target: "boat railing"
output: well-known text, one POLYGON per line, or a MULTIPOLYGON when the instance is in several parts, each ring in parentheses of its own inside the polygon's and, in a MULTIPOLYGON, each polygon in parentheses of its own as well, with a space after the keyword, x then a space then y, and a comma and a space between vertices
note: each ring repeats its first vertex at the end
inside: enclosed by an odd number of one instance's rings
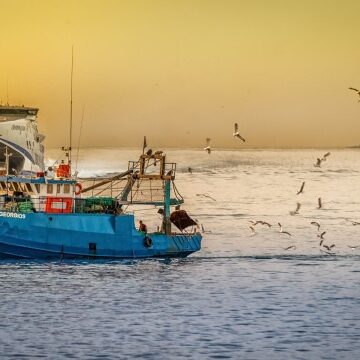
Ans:
MULTIPOLYGON (((94 187, 92 191, 87 192, 87 196, 92 198, 99 197, 105 197, 116 198, 120 204, 149 204, 160 205, 165 202, 164 181, 163 179, 154 177, 141 177, 134 173, 133 175, 126 178, 110 181, 105 184, 95 187, 96 184, 104 181, 100 178, 88 179, 81 180, 82 187, 94 187)), ((173 186, 171 197, 174 198, 182 199, 175 186, 173 186)))

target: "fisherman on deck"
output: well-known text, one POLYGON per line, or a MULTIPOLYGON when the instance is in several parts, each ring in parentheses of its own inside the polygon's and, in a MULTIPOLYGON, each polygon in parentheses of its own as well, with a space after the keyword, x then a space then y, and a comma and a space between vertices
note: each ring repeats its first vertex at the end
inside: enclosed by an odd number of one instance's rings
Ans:
POLYGON ((142 220, 140 220, 139 223, 139 231, 146 233, 147 233, 147 227, 145 223, 144 224, 142 220))
POLYGON ((197 226, 197 223, 191 218, 189 216, 185 210, 180 210, 180 205, 176 205, 175 209, 176 210, 172 212, 170 216, 170 220, 182 233, 184 229, 185 229, 190 226, 197 226))

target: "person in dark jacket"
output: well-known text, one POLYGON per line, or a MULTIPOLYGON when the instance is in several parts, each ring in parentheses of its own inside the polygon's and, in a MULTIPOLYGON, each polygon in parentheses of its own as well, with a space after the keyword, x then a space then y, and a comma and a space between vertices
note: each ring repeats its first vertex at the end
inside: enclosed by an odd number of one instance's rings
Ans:
POLYGON ((139 231, 146 233, 147 233, 147 227, 145 223, 144 224, 142 220, 140 220, 139 223, 139 231))

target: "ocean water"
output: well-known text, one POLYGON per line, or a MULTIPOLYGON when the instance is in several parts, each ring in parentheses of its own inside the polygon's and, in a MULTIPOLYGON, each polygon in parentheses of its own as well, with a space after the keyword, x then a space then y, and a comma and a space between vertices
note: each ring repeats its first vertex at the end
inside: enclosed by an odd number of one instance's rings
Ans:
MULTIPOLYGON (((328 150, 256 151, 214 151, 210 156, 201 151, 189 150, 167 150, 168 159, 178 163, 177 186, 187 202, 183 207, 204 226, 202 250, 186 259, 167 261, 156 260, 103 262, 40 262, 0 261, 0 358, 39 359, 118 359, 137 358, 160 359, 360 359, 360 225, 353 225, 354 221, 360 221, 360 149, 334 150, 319 169, 312 165, 328 150), (268 221, 272 226, 255 225, 255 234, 250 228, 251 221, 268 221), (324 231, 324 245, 336 245, 329 251, 319 244, 319 234, 324 231), (298 215, 290 215, 298 201, 301 205, 298 215), (279 232, 278 222, 291 236, 279 232), (304 194, 296 194, 305 180, 304 194), (313 225, 312 221, 320 222, 320 231, 313 225), (319 196, 324 205, 317 210, 319 196)), ((77 166, 81 177, 98 176, 126 169, 128 159, 137 159, 138 150, 110 149, 88 149, 80 151, 77 166)), ((136 208, 134 214, 147 223, 150 231, 155 230, 160 220, 155 208, 136 208)), ((60 154, 55 150, 48 152, 48 164, 52 163, 60 154)))

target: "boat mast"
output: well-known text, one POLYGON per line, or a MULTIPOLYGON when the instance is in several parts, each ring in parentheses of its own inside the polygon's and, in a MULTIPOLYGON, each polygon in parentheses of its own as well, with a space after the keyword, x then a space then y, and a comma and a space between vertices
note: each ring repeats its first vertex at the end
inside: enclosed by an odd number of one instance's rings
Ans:
POLYGON ((70 91, 70 124, 69 143, 69 152, 68 161, 70 168, 70 175, 71 173, 71 166, 72 142, 72 133, 73 113, 73 63, 74 65, 73 56, 73 45, 72 47, 71 66, 71 72, 70 91))

